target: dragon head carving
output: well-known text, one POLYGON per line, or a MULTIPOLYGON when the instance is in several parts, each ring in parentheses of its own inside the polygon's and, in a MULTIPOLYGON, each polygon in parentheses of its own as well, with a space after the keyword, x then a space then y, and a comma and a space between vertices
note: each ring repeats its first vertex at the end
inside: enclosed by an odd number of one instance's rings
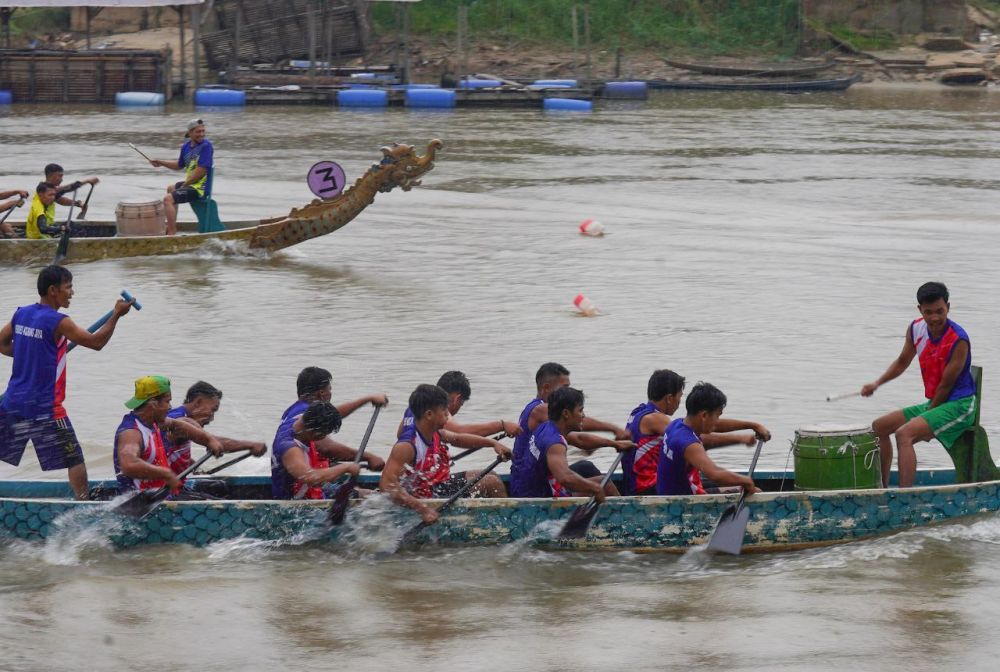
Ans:
POLYGON ((413 146, 395 143, 390 146, 386 146, 381 149, 383 156, 382 160, 372 168, 372 172, 379 174, 379 192, 386 193, 397 187, 409 192, 414 186, 419 186, 421 177, 433 168, 433 161, 437 150, 443 147, 443 143, 437 139, 433 139, 428 145, 426 153, 422 156, 417 156, 413 146))

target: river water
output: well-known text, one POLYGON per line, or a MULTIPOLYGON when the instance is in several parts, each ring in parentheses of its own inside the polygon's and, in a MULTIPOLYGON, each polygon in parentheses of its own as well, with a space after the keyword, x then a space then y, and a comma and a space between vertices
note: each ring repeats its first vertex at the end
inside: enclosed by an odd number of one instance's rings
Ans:
MULTIPOLYGON (((459 419, 514 418, 533 394, 533 373, 542 361, 560 361, 587 395, 587 414, 620 423, 644 397, 647 375, 663 366, 720 386, 730 397, 726 415, 763 421, 774 431, 759 468, 789 468, 789 442, 798 427, 821 422, 857 425, 922 397, 916 367, 869 399, 824 400, 874 379, 898 353, 920 283, 938 278, 952 290, 952 317, 971 333, 975 361, 985 367, 983 421, 995 444, 1000 440, 996 291, 1000 278, 994 191, 1000 186, 1000 101, 990 91, 858 87, 837 95, 655 94, 648 103, 605 104, 591 115, 547 115, 534 110, 460 110, 445 113, 277 108, 150 112, 16 105, 0 117, 4 157, 0 188, 32 188, 50 160, 64 164, 68 179, 99 174, 88 218, 112 220, 116 203, 158 200, 171 177, 148 166, 126 144, 131 141, 156 158, 173 158, 189 117, 203 117, 216 147, 216 196, 224 220, 278 215, 311 199, 304 175, 316 160, 338 160, 353 180, 379 156, 377 148, 393 139, 418 145, 438 136, 446 146, 421 188, 384 195, 342 231, 264 259, 201 254, 73 265, 77 293, 69 312, 84 326, 109 309, 120 288, 132 290, 145 308, 126 317, 106 350, 71 354, 68 409, 84 445, 92 478, 111 476, 110 442, 136 377, 159 372, 174 380, 175 396, 200 377, 225 390, 215 429, 219 434, 270 441, 302 366, 321 365, 333 371, 335 402, 384 390, 391 403, 368 448, 385 456, 411 388, 455 367, 469 374, 474 392, 459 419), (609 235, 595 240, 577 235, 577 225, 589 217, 603 222, 609 235), (603 315, 579 318, 571 303, 578 292, 591 298, 603 315)), ((914 670, 989 665, 998 649, 989 623, 1000 614, 995 565, 1000 559, 1000 518, 990 517, 827 550, 731 559, 615 553, 550 553, 523 546, 462 550, 428 550, 377 561, 355 551, 238 540, 208 547, 111 551, 98 531, 84 531, 41 544, 9 543, 0 552, 0 670, 333 668, 438 670, 881 669, 902 661, 914 670)), ((36 269, 0 269, 0 304, 6 312, 33 300, 36 269)), ((0 478, 45 478, 30 451, 21 467, 0 469, 0 478)), ((712 453, 725 466, 746 469, 751 451, 737 446, 712 453)), ((365 408, 346 421, 340 439, 357 444, 370 414, 365 408)), ((939 444, 918 450, 921 467, 949 464, 939 444)), ((265 461, 246 460, 233 473, 267 473, 265 461)), ((467 469, 487 464, 486 455, 469 457, 467 469)))

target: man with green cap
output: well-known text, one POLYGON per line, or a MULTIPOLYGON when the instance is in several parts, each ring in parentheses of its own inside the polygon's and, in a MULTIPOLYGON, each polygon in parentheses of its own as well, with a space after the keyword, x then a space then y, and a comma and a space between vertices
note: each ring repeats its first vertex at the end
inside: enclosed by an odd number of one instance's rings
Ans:
POLYGON ((168 430, 176 436, 186 438, 205 447, 216 456, 223 455, 223 446, 218 439, 193 424, 167 417, 171 404, 170 380, 164 376, 150 375, 135 380, 135 395, 124 404, 132 411, 124 417, 116 432, 114 443, 114 465, 117 479, 122 491, 155 489, 166 485, 177 492, 183 483, 170 468, 167 459, 163 433, 168 430))

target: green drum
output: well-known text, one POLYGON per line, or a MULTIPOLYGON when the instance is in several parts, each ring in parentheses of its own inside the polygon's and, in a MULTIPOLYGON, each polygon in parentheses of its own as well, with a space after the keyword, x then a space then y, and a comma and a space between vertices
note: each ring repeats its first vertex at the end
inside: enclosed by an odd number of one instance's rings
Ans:
POLYGON ((881 470, 878 444, 870 426, 848 427, 833 425, 815 425, 801 428, 795 432, 794 449, 795 489, 800 490, 823 490, 872 489, 881 487, 881 470))

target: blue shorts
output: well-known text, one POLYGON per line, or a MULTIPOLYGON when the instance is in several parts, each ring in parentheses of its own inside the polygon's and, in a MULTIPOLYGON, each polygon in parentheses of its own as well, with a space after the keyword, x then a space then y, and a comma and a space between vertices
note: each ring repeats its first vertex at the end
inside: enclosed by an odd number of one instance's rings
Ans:
POLYGON ((43 471, 66 469, 84 463, 82 448, 78 441, 69 418, 54 419, 26 420, 0 411, 0 460, 17 467, 22 458, 28 442, 32 442, 39 463, 43 471))

